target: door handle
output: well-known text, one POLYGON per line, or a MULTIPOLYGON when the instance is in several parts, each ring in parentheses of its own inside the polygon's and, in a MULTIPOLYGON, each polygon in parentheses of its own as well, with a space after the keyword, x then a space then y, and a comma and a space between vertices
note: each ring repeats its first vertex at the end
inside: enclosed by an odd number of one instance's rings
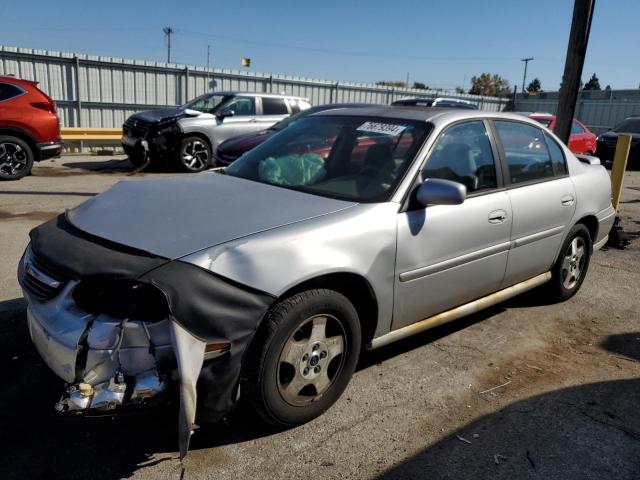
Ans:
POLYGON ((489 223, 496 224, 498 224, 502 223, 506 220, 507 216, 507 212, 503 210, 496 210, 491 212, 490 211, 488 218, 489 223))
POLYGON ((571 206, 574 204, 575 200, 575 198, 571 195, 566 195, 561 198, 561 204, 564 206, 571 206))

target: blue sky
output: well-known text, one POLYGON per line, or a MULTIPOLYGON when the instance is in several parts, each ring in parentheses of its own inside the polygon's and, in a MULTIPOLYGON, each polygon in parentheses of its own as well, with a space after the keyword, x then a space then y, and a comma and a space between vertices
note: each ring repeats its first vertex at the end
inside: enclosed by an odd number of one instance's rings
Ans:
MULTIPOLYGON (((139 0, 101 2, 69 0, 0 0, 0 44, 63 51, 164 61, 167 55, 161 27, 171 25, 176 31, 172 41, 172 60, 177 63, 206 65, 207 44, 211 44, 213 65, 226 68, 239 68, 242 56, 251 57, 254 71, 353 81, 400 80, 420 81, 434 87, 451 88, 464 85, 468 89, 470 76, 486 71, 501 74, 513 85, 522 83, 523 57, 535 57, 529 65, 528 78, 539 77, 545 90, 556 90, 561 80, 573 5, 573 0, 433 0, 392 2, 388 0, 350 1, 245 1, 183 0, 179 2, 139 0)), ((614 88, 638 88, 640 81, 640 27, 640 0, 598 0, 583 78, 585 82, 594 71, 598 74, 602 87, 609 84, 614 88)))

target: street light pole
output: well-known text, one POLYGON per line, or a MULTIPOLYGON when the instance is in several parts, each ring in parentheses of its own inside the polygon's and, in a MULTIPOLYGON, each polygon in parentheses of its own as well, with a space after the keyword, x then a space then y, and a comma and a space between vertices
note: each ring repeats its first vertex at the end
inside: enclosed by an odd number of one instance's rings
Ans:
POLYGON ((534 60, 534 58, 532 57, 527 57, 529 58, 524 58, 520 60, 525 63, 524 70, 522 88, 522 93, 526 92, 525 91, 525 87, 526 79, 527 72, 528 62, 534 60))
POLYGON ((174 32, 173 28, 169 26, 163 27, 163 31, 167 40, 167 63, 171 63, 171 36, 174 32))

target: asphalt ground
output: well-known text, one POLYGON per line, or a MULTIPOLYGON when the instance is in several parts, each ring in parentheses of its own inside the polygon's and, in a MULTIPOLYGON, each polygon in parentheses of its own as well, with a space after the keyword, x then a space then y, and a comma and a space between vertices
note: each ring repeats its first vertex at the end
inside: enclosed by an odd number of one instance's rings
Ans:
MULTIPOLYGON (((622 224, 632 243, 624 250, 608 249, 595 254, 580 293, 564 304, 549 304, 539 292, 531 292, 457 322, 361 356, 359 367, 344 395, 325 415, 301 427, 278 432, 259 425, 250 413, 240 412, 224 423, 203 426, 195 433, 186 463, 187 479, 288 479, 309 478, 334 479, 640 479, 640 171, 626 174, 621 209, 622 224)), ((52 410, 63 385, 45 366, 29 342, 24 302, 14 274, 31 228, 128 177, 132 167, 124 157, 70 156, 36 165, 32 175, 17 182, 0 183, 0 457, 0 478, 179 479, 175 412, 168 410, 117 418, 60 418, 52 410)), ((138 174, 134 177, 168 175, 159 172, 138 174)))

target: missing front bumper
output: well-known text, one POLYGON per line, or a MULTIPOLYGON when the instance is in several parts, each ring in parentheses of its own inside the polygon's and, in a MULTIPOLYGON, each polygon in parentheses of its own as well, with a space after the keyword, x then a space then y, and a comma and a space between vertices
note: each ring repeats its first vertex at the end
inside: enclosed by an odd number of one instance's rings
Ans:
POLYGON ((30 335, 35 346, 42 358, 52 371, 67 383, 65 391, 55 410, 65 413, 90 413, 110 411, 123 406, 141 406, 152 402, 156 404, 176 396, 177 367, 171 336, 169 319, 147 324, 141 321, 116 319, 105 315, 91 315, 80 310, 73 301, 70 294, 75 286, 71 281, 56 298, 49 302, 40 302, 30 299, 27 315, 30 335))

